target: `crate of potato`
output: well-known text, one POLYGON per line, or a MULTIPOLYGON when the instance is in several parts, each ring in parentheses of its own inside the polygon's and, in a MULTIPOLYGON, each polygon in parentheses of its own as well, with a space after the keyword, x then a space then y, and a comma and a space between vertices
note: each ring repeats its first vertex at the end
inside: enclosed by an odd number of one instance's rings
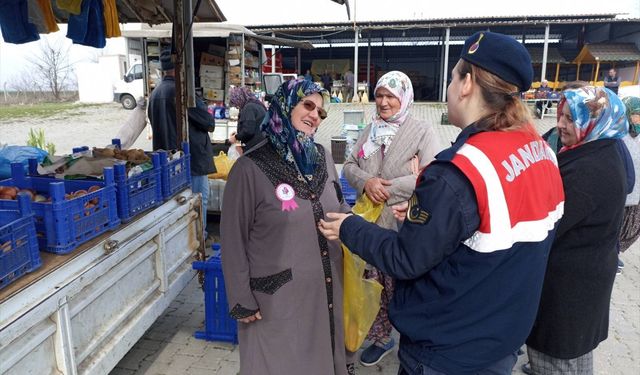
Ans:
POLYGON ((18 202, 16 198, 19 192, 23 192, 32 198, 31 207, 35 220, 36 235, 41 250, 57 254, 66 254, 72 251, 81 244, 109 230, 116 228, 120 223, 117 212, 116 195, 113 168, 104 168, 104 180, 100 181, 62 180, 46 177, 26 176, 21 163, 11 163, 12 178, 0 182, 0 210, 18 210, 18 202))
POLYGON ((190 155, 189 145, 188 142, 184 142, 182 146, 182 153, 175 152, 170 154, 164 151, 157 151, 160 155, 162 183, 162 192, 164 200, 167 200, 180 191, 191 186, 190 155))
MULTIPOLYGON (((0 289, 1 289, 28 272, 32 272, 41 266, 41 261, 38 248, 38 244, 35 227, 34 216, 31 209, 31 196, 25 193, 22 193, 17 196, 18 200, 18 210, 0 209, 0 289)), ((6 189, 0 191, 4 193, 6 189)))
POLYGON ((156 207, 163 203, 162 191, 161 170, 160 155, 156 153, 146 153, 142 150, 124 150, 114 149, 115 157, 124 161, 114 165, 115 178, 118 207, 118 215, 123 222, 127 222, 148 209, 156 207), (151 161, 152 168, 144 170, 141 165, 151 161))

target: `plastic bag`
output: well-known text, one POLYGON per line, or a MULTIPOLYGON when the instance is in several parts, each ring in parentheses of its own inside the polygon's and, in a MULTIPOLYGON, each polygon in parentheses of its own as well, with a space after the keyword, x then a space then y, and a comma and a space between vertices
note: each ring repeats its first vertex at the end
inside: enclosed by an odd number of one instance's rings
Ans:
POLYGON ((120 139, 122 149, 129 149, 135 142, 146 126, 146 103, 143 98, 138 98, 137 106, 129 116, 119 130, 115 138, 120 139))
MULTIPOLYGON (((366 337, 380 309, 381 293, 384 287, 375 280, 363 278, 366 262, 356 255, 350 252, 346 246, 342 245, 343 254, 344 280, 343 311, 345 335, 345 345, 348 350, 354 352, 359 349, 366 337)), ((358 200, 352 211, 370 222, 375 222, 381 214, 383 206, 373 204, 366 195, 362 195, 358 200)))
POLYGON ((209 178, 223 179, 226 180, 231 169, 233 165, 234 161, 227 156, 227 154, 221 151, 218 156, 214 156, 214 163, 217 171, 215 174, 209 175, 209 178))
POLYGON ((25 174, 28 174, 28 159, 37 159, 38 163, 41 163, 48 154, 46 151, 35 147, 27 146, 8 145, 0 148, 0 179, 11 178, 11 163, 18 162, 23 163, 25 170, 25 174))
POLYGON ((241 155, 241 147, 238 146, 234 144, 229 147, 227 154, 229 158, 233 161, 237 160, 241 155))

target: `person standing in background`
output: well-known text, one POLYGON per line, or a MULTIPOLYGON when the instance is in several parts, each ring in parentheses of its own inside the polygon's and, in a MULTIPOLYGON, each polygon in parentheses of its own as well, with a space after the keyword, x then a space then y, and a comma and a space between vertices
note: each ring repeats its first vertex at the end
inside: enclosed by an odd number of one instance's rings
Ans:
MULTIPOLYGON (((397 231, 400 225, 393 215, 392 206, 408 200, 415 186, 417 176, 413 170, 427 165, 441 149, 438 135, 430 124, 412 117, 410 111, 414 98, 412 83, 404 73, 397 71, 391 71, 382 76, 379 80, 374 91, 376 103, 376 113, 371 123, 366 127, 354 146, 351 154, 347 156, 343 169, 345 178, 355 188, 359 195, 365 194, 374 204, 383 204, 384 208, 376 223, 381 227, 397 231), (411 168, 416 156, 416 168, 411 168)), ((392 327, 388 317, 388 306, 392 299, 394 282, 392 277, 373 267, 367 271, 367 277, 378 281, 383 287, 380 310, 367 336, 373 343, 361 353, 360 362, 365 366, 372 366, 376 364, 393 349, 395 342, 391 337, 392 327)))
MULTIPOLYGON (((215 128, 214 118, 208 113, 206 105, 200 98, 196 98, 196 107, 187 109, 189 129, 190 167, 193 192, 202 194, 202 213, 204 238, 207 238, 206 229, 207 204, 209 193, 208 174, 216 171, 213 162, 213 148, 209 135, 215 128)), ((172 55, 170 49, 164 49, 160 57, 160 67, 163 75, 161 83, 151 92, 148 107, 148 115, 153 133, 152 143, 154 150, 173 150, 179 148, 177 137, 175 70, 172 55)))
POLYGON ((237 132, 232 134, 228 141, 228 145, 233 145, 238 141, 242 142, 242 152, 247 151, 256 145, 264 138, 261 131, 260 126, 267 112, 263 103, 259 100, 255 96, 247 86, 234 87, 229 90, 229 104, 239 109, 237 132))
POLYGON ((617 95, 618 91, 621 81, 620 77, 617 75, 617 71, 613 68, 612 68, 608 71, 608 75, 604 77, 604 86, 612 91, 617 95))
POLYGON ((345 92, 346 90, 345 97, 345 102, 351 102, 353 97, 354 83, 354 74, 351 70, 347 70, 344 74, 344 78, 345 92))

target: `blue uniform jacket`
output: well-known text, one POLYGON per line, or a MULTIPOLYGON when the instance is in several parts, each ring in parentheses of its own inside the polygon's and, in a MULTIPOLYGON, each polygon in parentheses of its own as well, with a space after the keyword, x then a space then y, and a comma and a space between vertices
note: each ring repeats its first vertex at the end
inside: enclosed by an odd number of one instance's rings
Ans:
POLYGON ((354 215, 344 221, 340 230, 340 238, 348 248, 374 266, 396 279, 394 296, 389 308, 390 321, 401 334, 401 351, 423 364, 449 374, 472 374, 515 352, 524 342, 530 331, 537 311, 548 254, 555 230, 542 242, 517 243, 510 249, 488 253, 480 253, 472 250, 462 243, 476 231, 480 222, 474 189, 466 176, 450 162, 458 149, 479 130, 472 125, 463 130, 452 147, 441 152, 420 176, 415 191, 420 208, 429 215, 423 224, 405 220, 399 232, 383 229, 354 215))

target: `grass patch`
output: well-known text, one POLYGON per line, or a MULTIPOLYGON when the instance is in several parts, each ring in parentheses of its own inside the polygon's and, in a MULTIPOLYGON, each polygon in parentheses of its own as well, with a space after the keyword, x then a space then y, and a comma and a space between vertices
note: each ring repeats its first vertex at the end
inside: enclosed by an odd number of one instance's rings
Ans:
POLYGON ((101 106, 97 104, 78 104, 70 102, 61 102, 59 103, 43 103, 16 105, 0 106, 0 121, 4 121, 25 118, 48 118, 67 111, 76 111, 82 108, 101 106))

